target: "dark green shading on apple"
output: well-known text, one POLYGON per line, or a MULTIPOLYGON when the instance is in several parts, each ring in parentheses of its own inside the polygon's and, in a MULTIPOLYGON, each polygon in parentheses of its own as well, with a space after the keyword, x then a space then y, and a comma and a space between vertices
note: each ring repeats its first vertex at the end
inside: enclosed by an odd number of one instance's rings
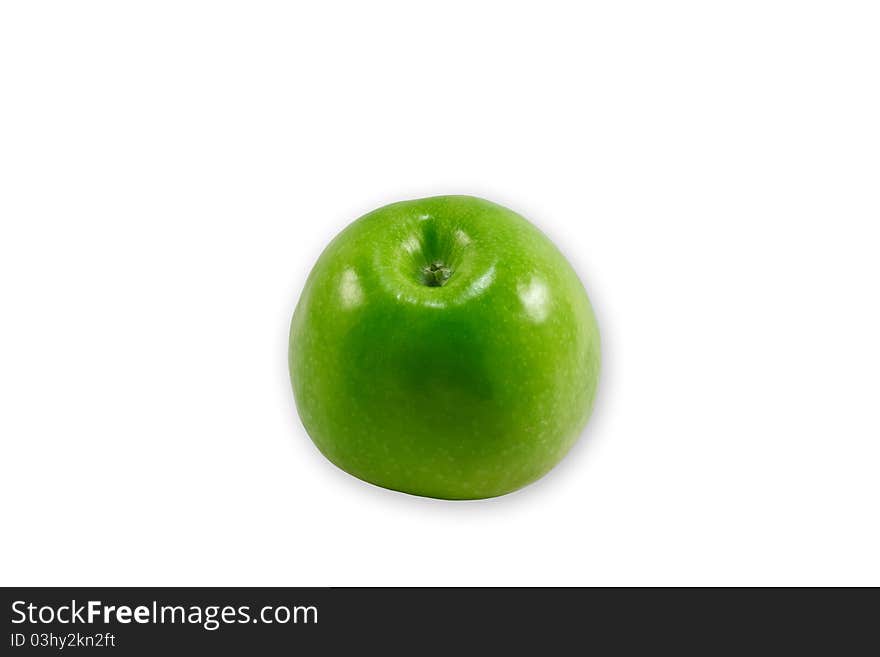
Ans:
POLYGON ((311 272, 293 317, 290 334, 289 365, 297 407, 304 426, 321 452, 337 466, 357 477, 383 487, 417 495, 448 499, 476 499, 503 495, 535 481, 555 466, 574 444, 590 416, 600 367, 599 333, 588 297, 574 270, 550 240, 517 213, 488 201, 468 196, 445 196, 395 203, 369 213, 348 226, 328 245, 311 272))

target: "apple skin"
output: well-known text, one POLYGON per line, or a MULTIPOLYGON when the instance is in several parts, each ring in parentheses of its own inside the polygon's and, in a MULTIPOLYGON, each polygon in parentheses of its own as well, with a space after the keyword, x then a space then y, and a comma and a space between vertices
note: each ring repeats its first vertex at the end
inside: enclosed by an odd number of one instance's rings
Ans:
POLYGON ((293 316, 290 333, 289 366, 297 408, 307 432, 322 453, 344 471, 379 486, 416 495, 447 499, 477 499, 503 495, 537 480, 557 464, 576 441, 590 416, 600 368, 600 343, 598 329, 588 297, 574 270, 547 237, 513 210, 470 196, 442 196, 395 203, 378 209, 353 222, 328 245, 311 272, 293 316))

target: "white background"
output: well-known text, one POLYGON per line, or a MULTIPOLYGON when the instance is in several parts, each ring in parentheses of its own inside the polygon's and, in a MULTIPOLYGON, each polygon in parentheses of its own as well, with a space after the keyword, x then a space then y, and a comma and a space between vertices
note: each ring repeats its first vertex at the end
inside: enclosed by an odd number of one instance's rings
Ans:
POLYGON ((872 2, 445 2, 5 2, 0 10, 0 534, 0 582, 9 585, 391 585, 880 584, 880 415, 880 9, 872 2), (533 220, 559 244, 586 282, 603 332, 604 368, 595 414, 578 446, 556 470, 536 484, 499 500, 459 503, 416 498, 372 487, 337 470, 315 450, 297 419, 286 370, 287 324, 309 269, 328 240, 357 216, 390 201, 442 193, 473 193, 507 205, 533 220))

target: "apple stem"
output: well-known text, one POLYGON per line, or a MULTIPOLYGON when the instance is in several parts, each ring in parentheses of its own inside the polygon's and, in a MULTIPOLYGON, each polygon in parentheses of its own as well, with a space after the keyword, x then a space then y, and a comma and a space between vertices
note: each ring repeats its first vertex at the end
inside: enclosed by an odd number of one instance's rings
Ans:
POLYGON ((452 275, 452 270, 441 262, 437 261, 430 264, 423 269, 423 279, 426 286, 433 287, 439 287, 444 285, 452 275))

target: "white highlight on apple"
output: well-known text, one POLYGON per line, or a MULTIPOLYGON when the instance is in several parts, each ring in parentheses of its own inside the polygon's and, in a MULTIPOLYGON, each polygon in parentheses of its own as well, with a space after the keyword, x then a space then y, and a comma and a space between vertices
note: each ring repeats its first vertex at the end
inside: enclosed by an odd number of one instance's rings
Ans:
POLYGON ((414 235, 410 235, 402 244, 402 246, 407 253, 411 254, 415 253, 421 249, 421 245, 418 239, 414 235))
POLYGON ((356 272, 352 269, 346 269, 343 273, 340 282, 339 290, 343 306, 347 308, 353 308, 361 304, 364 299, 364 294, 356 272))
POLYGON ((456 240, 463 246, 467 246, 471 241, 470 237, 461 229, 457 229, 455 232, 456 240))
POLYGON ((494 264, 469 286, 462 296, 461 300, 464 301, 472 299, 478 296, 490 286, 494 280, 495 274, 495 266, 494 264))
POLYGON ((537 323, 543 322, 547 317, 549 313, 549 291, 544 281, 534 276, 527 285, 519 285, 517 289, 519 296, 528 317, 537 323))

